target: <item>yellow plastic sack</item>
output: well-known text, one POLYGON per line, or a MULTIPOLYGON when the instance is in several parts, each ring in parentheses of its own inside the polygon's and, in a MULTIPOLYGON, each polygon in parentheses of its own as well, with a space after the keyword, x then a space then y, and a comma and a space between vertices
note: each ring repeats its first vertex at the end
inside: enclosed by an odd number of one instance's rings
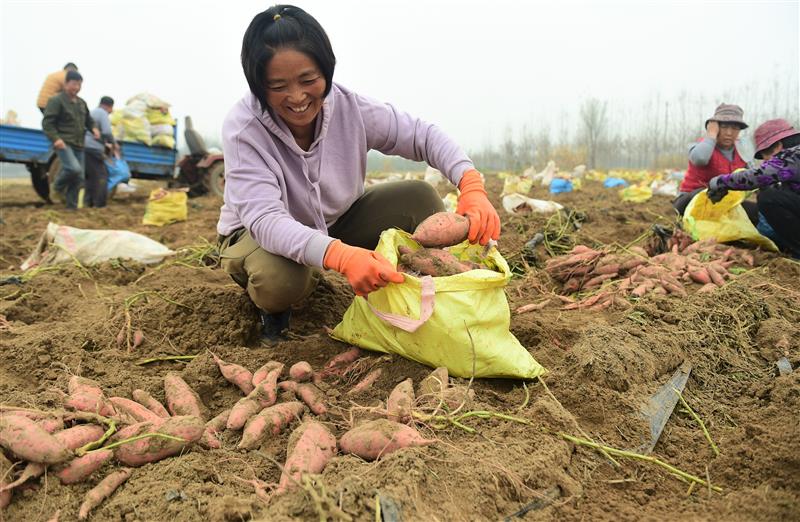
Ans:
POLYGON ((169 148, 171 149, 175 147, 175 140, 173 136, 169 135, 156 135, 151 138, 151 146, 159 146, 169 148))
POLYGON ((160 109, 148 108, 145 113, 145 115, 150 124, 155 125, 160 125, 164 124, 174 126, 176 123, 175 119, 171 116, 169 112, 164 113, 160 109))
POLYGON ((623 201, 628 201, 638 203, 644 202, 653 197, 653 191, 649 186, 635 185, 631 185, 619 191, 620 196, 623 201))
POLYGON ((777 246, 768 238, 760 234, 750 220, 741 205, 742 201, 747 197, 747 193, 743 191, 731 191, 719 202, 715 204, 708 198, 707 190, 703 190, 696 195, 687 206, 684 213, 683 222, 684 228, 689 231, 695 240, 700 240, 714 238, 717 242, 722 243, 733 241, 745 241, 771 251, 778 251, 777 246))
POLYGON ((517 193, 518 194, 526 195, 531 190, 533 182, 531 178, 507 174, 504 180, 504 187, 501 196, 517 193))
POLYGON ((176 222, 187 220, 188 212, 187 202, 188 200, 187 193, 183 191, 168 191, 160 188, 151 191, 143 219, 142 224, 149 225, 162 226, 176 222))
MULTIPOLYGON (((546 372, 509 331, 510 313, 503 287, 510 281, 511 273, 506 262, 494 247, 482 258, 483 247, 465 242, 448 250, 461 259, 479 262, 486 268, 446 277, 417 277, 406 274, 404 283, 392 284, 369 294, 368 299, 357 296, 331 334, 333 338, 367 349, 387 353, 394 353, 432 367, 445 366, 451 375, 470 378, 473 367, 473 353, 470 333, 474 342, 475 362, 475 377, 494 377, 532 379, 546 372)), ((405 245, 415 250, 421 247, 405 232, 391 228, 383 232, 376 250, 396 266, 398 259, 398 246, 405 245)))

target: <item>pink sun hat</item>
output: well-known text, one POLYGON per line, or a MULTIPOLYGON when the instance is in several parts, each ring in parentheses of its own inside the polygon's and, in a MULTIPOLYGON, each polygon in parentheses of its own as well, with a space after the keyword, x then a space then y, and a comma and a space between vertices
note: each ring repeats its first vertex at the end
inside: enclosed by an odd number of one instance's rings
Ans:
POLYGON ((782 139, 793 135, 800 134, 800 132, 796 129, 787 121, 783 119, 773 119, 763 123, 755 130, 754 137, 756 151, 755 158, 762 159, 761 152, 770 148, 776 143, 782 139))

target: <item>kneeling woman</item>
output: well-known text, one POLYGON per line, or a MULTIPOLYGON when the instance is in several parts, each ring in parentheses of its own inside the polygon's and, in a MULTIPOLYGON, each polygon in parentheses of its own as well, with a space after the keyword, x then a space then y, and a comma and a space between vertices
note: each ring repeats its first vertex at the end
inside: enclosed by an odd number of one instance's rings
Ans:
POLYGON ((325 31, 313 17, 295 6, 277 5, 255 16, 244 36, 241 61, 251 92, 236 104, 223 122, 223 140, 226 174, 224 201, 217 227, 223 267, 247 292, 261 312, 264 338, 277 341, 288 326, 291 306, 306 298, 316 287, 322 267, 343 273, 357 295, 363 296, 388 284, 403 282, 403 277, 383 256, 373 251, 383 230, 395 227, 411 232, 424 219, 444 207, 435 189, 423 181, 387 183, 364 190, 367 153, 369 149, 424 162, 441 171, 460 191, 457 212, 470 217, 469 241, 484 244, 500 236, 499 216, 489 201, 480 175, 460 147, 438 128, 386 104, 367 98, 332 82, 336 59, 325 31))
POLYGON ((755 130, 756 158, 765 160, 759 167, 716 177, 710 180, 708 194, 711 201, 718 202, 731 190, 747 190, 760 189, 757 196, 758 210, 775 233, 778 245, 794 256, 800 258, 800 182, 800 132, 792 127, 785 119, 768 120, 755 130))

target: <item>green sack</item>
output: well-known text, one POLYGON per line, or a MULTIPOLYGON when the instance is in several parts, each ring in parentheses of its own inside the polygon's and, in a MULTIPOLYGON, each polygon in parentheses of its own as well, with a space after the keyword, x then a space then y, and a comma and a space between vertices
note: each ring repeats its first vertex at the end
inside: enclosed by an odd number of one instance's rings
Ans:
MULTIPOLYGON (((452 376, 471 377, 473 370, 473 341, 475 377, 492 377, 532 379, 546 372, 509 331, 510 313, 504 290, 512 275, 507 263, 494 247, 483 257, 483 247, 465 242, 448 249, 459 259, 477 262, 485 268, 445 277, 417 277, 406 273, 404 283, 390 285, 369 294, 368 299, 357 296, 331 334, 333 338, 367 349, 387 353, 394 353, 432 367, 446 366, 452 376)), ((398 247, 404 245, 414 250, 421 248, 406 232, 394 228, 383 232, 376 250, 396 266, 398 259, 398 247)))

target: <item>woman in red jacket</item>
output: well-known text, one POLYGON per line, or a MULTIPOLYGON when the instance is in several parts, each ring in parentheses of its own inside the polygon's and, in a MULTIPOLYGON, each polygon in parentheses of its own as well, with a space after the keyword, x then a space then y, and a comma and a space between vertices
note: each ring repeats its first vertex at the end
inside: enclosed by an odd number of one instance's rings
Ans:
MULTIPOLYGON (((717 107, 713 116, 705 122, 706 136, 693 145, 689 151, 689 161, 686 175, 679 188, 679 194, 673 202, 674 208, 682 215, 691 200, 697 193, 707 188, 710 180, 719 175, 731 173, 740 168, 747 168, 748 164, 743 159, 737 149, 736 144, 740 131, 749 126, 743 121, 743 112, 740 106, 722 103, 717 107)), ((757 222, 757 208, 755 202, 744 201, 743 206, 753 221, 757 222)))

